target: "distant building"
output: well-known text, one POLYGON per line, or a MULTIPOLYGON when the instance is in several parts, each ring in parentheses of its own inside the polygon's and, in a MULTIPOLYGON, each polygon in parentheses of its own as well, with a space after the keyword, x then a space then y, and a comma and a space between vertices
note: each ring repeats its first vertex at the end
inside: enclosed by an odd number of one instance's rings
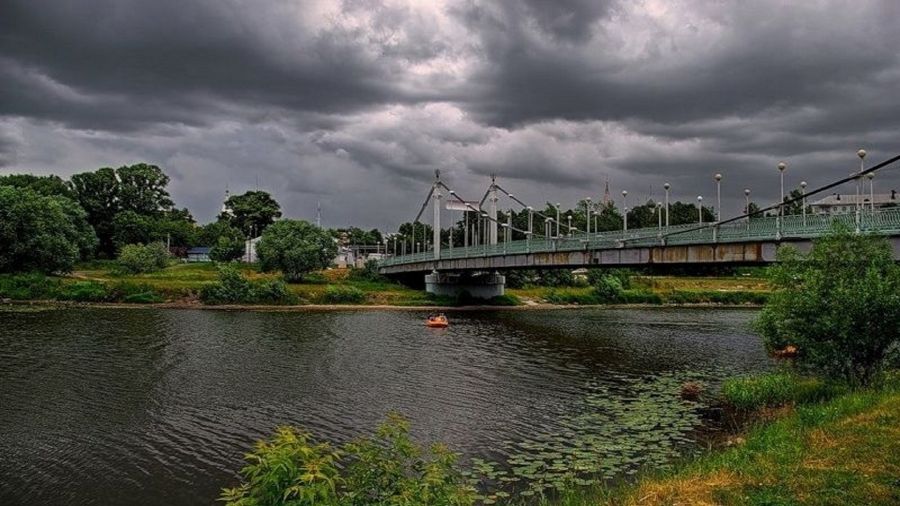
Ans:
POLYGON ((211 248, 209 247, 195 247, 187 250, 186 259, 187 262, 207 262, 211 261, 209 255, 211 248))
MULTIPOLYGON (((856 194, 838 194, 836 193, 811 203, 810 207, 813 213, 830 214, 842 214, 855 213, 858 201, 865 208, 871 206, 870 195, 859 195, 859 201, 856 194)), ((888 194, 874 194, 874 208, 892 207, 900 205, 900 198, 894 189, 888 194)))

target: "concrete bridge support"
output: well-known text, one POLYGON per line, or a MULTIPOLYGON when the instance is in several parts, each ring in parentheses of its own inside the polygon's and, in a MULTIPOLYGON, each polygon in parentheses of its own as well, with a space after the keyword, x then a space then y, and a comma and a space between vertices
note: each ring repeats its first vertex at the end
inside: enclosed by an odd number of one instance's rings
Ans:
POLYGON ((482 273, 473 275, 468 273, 455 272, 451 273, 433 271, 425 276, 426 292, 441 296, 457 297, 465 291, 474 298, 489 299, 505 294, 505 276, 495 273, 482 273))

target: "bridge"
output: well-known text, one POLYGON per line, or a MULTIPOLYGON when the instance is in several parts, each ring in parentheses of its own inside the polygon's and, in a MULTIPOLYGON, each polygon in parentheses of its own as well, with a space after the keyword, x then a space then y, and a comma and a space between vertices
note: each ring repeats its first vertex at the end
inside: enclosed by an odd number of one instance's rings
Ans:
POLYGON ((900 261, 900 207, 880 209, 864 204, 859 195, 860 182, 867 176, 892 165, 900 159, 900 155, 880 163, 869 169, 863 167, 865 152, 860 150, 860 170, 848 177, 830 183, 795 198, 785 199, 783 185, 784 164, 778 165, 782 175, 782 199, 777 203, 751 213, 703 224, 699 206, 698 222, 668 227, 668 190, 665 205, 657 204, 658 226, 633 229, 627 229, 627 206, 622 230, 613 231, 590 231, 590 207, 585 231, 561 223, 560 215, 549 216, 535 210, 502 188, 493 177, 480 203, 466 201, 441 181, 439 172, 413 224, 417 223, 430 202, 434 210, 431 250, 388 256, 379 262, 380 273, 391 276, 424 275, 427 292, 451 296, 465 289, 474 296, 487 298, 503 294, 505 282, 502 272, 513 269, 607 267, 662 265, 760 265, 775 261, 778 247, 789 242, 806 251, 815 239, 824 235, 837 226, 843 226, 852 231, 889 237, 896 257, 900 261), (850 182, 858 183, 855 212, 841 214, 807 214, 806 198, 850 182), (441 203, 445 192, 448 199, 447 208, 475 213, 477 219, 473 227, 486 226, 478 233, 470 234, 469 223, 465 227, 465 243, 461 246, 441 243, 441 203), (509 213, 505 224, 497 220, 497 203, 502 193, 528 211, 528 228, 523 230, 514 227, 509 213), (802 199, 802 214, 785 214, 787 207, 802 199), (544 234, 535 236, 534 216, 545 223, 544 234), (511 240, 513 230, 520 233, 524 240, 511 240), (486 200, 489 208, 483 210, 486 200))

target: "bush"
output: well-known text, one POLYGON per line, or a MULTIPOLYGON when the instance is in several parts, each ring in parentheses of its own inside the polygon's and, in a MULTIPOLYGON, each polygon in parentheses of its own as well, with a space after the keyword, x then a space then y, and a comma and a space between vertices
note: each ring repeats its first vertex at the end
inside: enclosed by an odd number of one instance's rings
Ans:
POLYGON ((383 282, 388 280, 378 272, 378 263, 374 260, 368 260, 362 268, 351 268, 348 279, 362 281, 383 282))
POLYGON ((280 427, 270 440, 258 442, 253 452, 246 456, 248 464, 241 471, 244 480, 240 487, 223 489, 221 500, 232 506, 289 504, 299 506, 315 505, 324 506, 415 505, 465 506, 474 504, 474 490, 464 484, 463 475, 455 468, 457 456, 441 444, 424 449, 412 441, 409 435, 409 422, 396 415, 389 415, 388 420, 379 427, 373 437, 359 439, 336 449, 327 443, 316 442, 310 433, 289 427, 280 427))
POLYGON ((651 291, 643 289, 638 290, 625 290, 621 292, 619 299, 621 302, 629 304, 662 304, 663 300, 660 295, 651 291))
POLYGON ((618 277, 611 275, 601 276, 594 286, 594 296, 602 303, 615 303, 621 301, 624 289, 622 284, 618 277))
POLYGON ((801 255, 795 248, 783 247, 779 250, 778 262, 771 270, 770 278, 776 289, 756 323, 770 351, 784 349, 789 345, 797 347, 796 365, 803 369, 827 376, 843 378, 853 384, 868 384, 884 366, 889 350, 896 346, 900 335, 900 267, 893 261, 891 245, 882 238, 853 234, 845 230, 837 230, 815 242, 809 255, 801 255))
POLYGON ((830 398, 840 392, 839 388, 820 379, 807 377, 801 377, 788 372, 777 372, 761 375, 727 379, 722 388, 722 395, 727 404, 732 408, 743 411, 757 411, 763 408, 823 400, 830 398))
POLYGON ((152 243, 147 245, 137 244, 130 244, 122 247, 118 259, 119 267, 126 272, 134 274, 152 272, 165 268, 168 264, 169 260, 169 254, 165 246, 161 243, 152 243))
POLYGON ((8 275, 0 275, 0 298, 8 298, 18 300, 26 300, 49 299, 55 298, 59 290, 60 283, 59 279, 49 278, 42 273, 37 272, 33 273, 8 275))
POLYGON ((616 278, 623 289, 630 289, 632 273, 630 270, 622 268, 593 268, 588 270, 587 278, 590 285, 597 286, 604 278, 611 277, 616 278))
POLYGON ((327 287, 323 295, 325 302, 334 304, 347 303, 360 303, 364 301, 366 296, 364 292, 357 288, 351 286, 333 285, 327 287))
POLYGON ((231 265, 221 265, 219 269, 219 278, 217 282, 203 287, 200 292, 200 300, 207 304, 290 304, 296 302, 296 297, 288 291, 287 287, 283 280, 277 279, 268 279, 252 281, 242 275, 238 269, 231 265))
POLYGON ((106 285, 93 281, 81 281, 68 284, 63 284, 57 295, 57 299, 62 300, 85 302, 104 302, 112 300, 111 295, 106 285))
POLYGON ((288 281, 299 281, 307 273, 326 268, 338 253, 335 241, 327 231, 301 220, 282 220, 274 223, 266 228, 257 244, 257 251, 262 270, 267 271, 280 270, 288 281))

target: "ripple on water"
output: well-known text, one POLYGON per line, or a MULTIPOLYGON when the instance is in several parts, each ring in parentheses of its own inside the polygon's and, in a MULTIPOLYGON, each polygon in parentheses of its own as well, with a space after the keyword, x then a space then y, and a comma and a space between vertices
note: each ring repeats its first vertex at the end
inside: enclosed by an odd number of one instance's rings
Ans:
POLYGON ((0 312, 0 451, 5 457, 0 464, 0 503, 137 504, 206 504, 235 479, 244 451, 280 424, 302 425, 321 438, 342 442, 371 430, 392 409, 410 417, 416 439, 446 441, 484 472, 483 487, 537 491, 555 485, 573 469, 581 470, 578 481, 626 476, 640 465, 665 465, 673 456, 695 448, 689 435, 698 422, 697 406, 677 399, 677 389, 686 378, 714 383, 729 374, 768 366, 761 344, 747 327, 752 311, 681 309, 476 312, 450 312, 452 327, 442 330, 424 328, 422 311, 265 313, 174 310, 123 311, 82 309, 23 313, 0 312))

